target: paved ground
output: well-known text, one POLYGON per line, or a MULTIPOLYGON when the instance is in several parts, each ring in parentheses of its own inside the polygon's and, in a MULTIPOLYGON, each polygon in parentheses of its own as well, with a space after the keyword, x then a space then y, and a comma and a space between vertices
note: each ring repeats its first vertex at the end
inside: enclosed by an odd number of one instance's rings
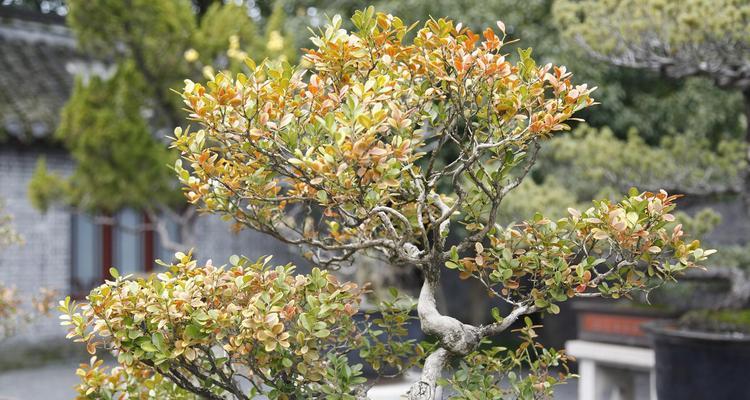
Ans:
POLYGON ((75 372, 79 362, 71 360, 53 363, 40 367, 7 371, 0 372, 0 400, 72 400, 75 396, 74 386, 78 381, 75 372))
MULTIPOLYGON (((71 360, 53 363, 40 367, 0 372, 0 400, 72 400, 75 394, 73 387, 78 381, 75 372, 79 362, 71 360)), ((371 400, 396 400, 409 388, 407 383, 377 386, 370 393, 371 400)), ((575 400, 577 395, 576 382, 572 380, 568 384, 559 386, 554 400, 575 400)))

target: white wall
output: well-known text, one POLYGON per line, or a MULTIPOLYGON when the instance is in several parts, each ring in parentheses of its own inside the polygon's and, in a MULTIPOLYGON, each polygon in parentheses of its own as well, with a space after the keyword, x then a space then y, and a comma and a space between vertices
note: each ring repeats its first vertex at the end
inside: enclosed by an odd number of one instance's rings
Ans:
MULTIPOLYGON (((69 292, 70 270, 70 214, 63 209, 51 209, 45 215, 33 208, 28 199, 28 186, 38 158, 42 153, 36 150, 0 145, 0 196, 5 202, 5 212, 13 215, 15 228, 24 237, 24 244, 0 250, 0 281, 9 286, 15 286, 24 301, 28 304, 33 296, 43 287, 55 290, 62 294, 69 292)), ((38 320, 13 339, 1 344, 6 350, 0 349, 0 359, 8 354, 8 348, 16 349, 22 344, 55 341, 64 336, 64 330, 59 325, 56 315, 38 320)), ((48 168, 64 174, 71 170, 72 165, 68 157, 61 152, 45 152, 48 168)))

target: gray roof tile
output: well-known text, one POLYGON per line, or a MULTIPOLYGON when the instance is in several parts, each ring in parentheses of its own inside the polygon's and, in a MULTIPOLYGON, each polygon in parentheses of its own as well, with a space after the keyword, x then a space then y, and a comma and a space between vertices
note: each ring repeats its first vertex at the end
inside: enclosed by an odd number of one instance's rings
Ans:
POLYGON ((31 143, 50 139, 59 120, 60 111, 70 95, 75 77, 71 72, 81 68, 70 67, 91 62, 75 48, 75 42, 67 29, 59 23, 49 23, 4 17, 0 13, 0 141, 14 140, 23 143, 31 143))

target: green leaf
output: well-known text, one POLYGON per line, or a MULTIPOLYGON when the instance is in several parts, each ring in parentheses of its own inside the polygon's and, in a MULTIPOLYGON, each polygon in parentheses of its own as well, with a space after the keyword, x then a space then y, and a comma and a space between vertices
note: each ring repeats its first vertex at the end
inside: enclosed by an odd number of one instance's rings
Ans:
POLYGON ((199 326, 195 324, 191 324, 187 326, 185 330, 185 334, 190 338, 195 339, 202 339, 206 337, 206 334, 202 332, 200 326, 199 326))
POLYGON ((119 278, 120 275, 116 268, 112 267, 110 269, 109 267, 109 272, 110 276, 116 279, 119 278))
POLYGON ((325 338, 329 336, 330 336, 331 332, 327 329, 321 329, 323 330, 316 331, 313 335, 319 338, 325 338))
POLYGON ((236 266, 238 265, 240 261, 240 257, 236 255, 232 255, 231 257, 230 255, 229 261, 231 265, 236 266))
POLYGON ((163 352, 165 349, 165 345, 164 338, 163 334, 157 332, 152 334, 152 342, 154 345, 158 350, 163 352))
POLYGON ((635 225, 638 222, 639 216, 637 213, 631 211, 626 214, 627 221, 631 223, 631 225, 635 225))
POLYGON ((500 312, 499 308, 495 307, 494 306, 491 310, 492 317, 496 320, 494 321, 500 321, 503 319, 500 313, 500 312))
POLYGON ((158 350, 151 342, 147 341, 144 341, 140 343, 141 350, 142 349, 147 352, 155 352, 158 350))
POLYGON ((310 331, 312 327, 310 322, 309 320, 309 316, 306 314, 302 314, 301 316, 300 314, 299 320, 301 324, 305 330, 310 331))

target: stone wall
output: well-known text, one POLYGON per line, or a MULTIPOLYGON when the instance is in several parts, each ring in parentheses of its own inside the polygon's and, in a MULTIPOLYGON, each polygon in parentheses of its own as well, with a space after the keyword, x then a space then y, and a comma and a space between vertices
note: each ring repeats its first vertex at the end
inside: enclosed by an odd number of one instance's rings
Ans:
MULTIPOLYGON (((28 304, 33 296, 43 287, 65 294, 69 291, 71 251, 70 240, 70 230, 71 218, 69 213, 62 209, 52 209, 43 214, 33 208, 28 199, 28 186, 38 158, 43 154, 46 158, 48 168, 63 174, 68 173, 72 168, 72 162, 62 151, 43 151, 0 144, 0 197, 5 201, 5 212, 13 215, 15 228, 23 237, 25 243, 0 250, 0 278, 7 286, 15 286, 24 302, 28 304)), ((15 337, 4 341, 0 347, 0 353, 5 361, 10 361, 12 351, 34 344, 60 342, 64 339, 64 330, 59 325, 56 315, 39 319, 27 326, 15 337)))
POLYGON ((232 255, 243 255, 254 260, 266 255, 273 255, 272 264, 281 265, 291 262, 302 268, 307 264, 306 260, 302 259, 296 249, 268 235, 247 229, 237 233, 232 233, 230 229, 231 223, 223 221, 216 215, 200 215, 197 220, 195 229, 197 245, 197 255, 200 260, 212 259, 214 265, 220 265, 228 263, 228 258, 232 255))

